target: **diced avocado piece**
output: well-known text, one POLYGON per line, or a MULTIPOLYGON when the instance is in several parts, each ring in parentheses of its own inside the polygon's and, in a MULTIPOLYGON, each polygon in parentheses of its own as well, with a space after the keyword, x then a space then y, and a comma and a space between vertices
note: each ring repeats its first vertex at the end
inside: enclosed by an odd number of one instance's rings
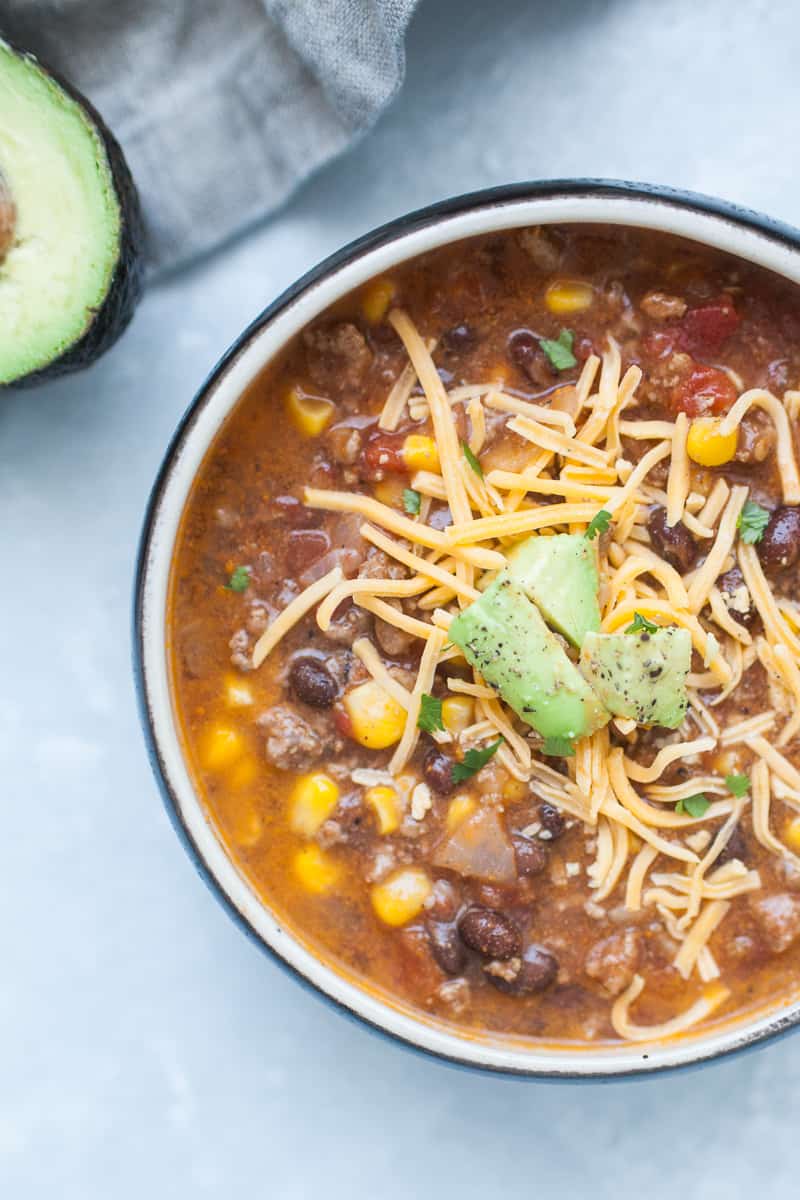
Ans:
POLYGON ((449 636, 488 683, 497 688, 502 698, 520 717, 546 738, 555 737, 573 740, 587 736, 608 722, 609 716, 566 653, 556 637, 547 627, 540 613, 508 571, 503 571, 478 599, 454 619, 449 628, 449 636))
POLYGON ((0 39, 0 385, 29 383, 89 364, 113 343, 130 320, 141 291, 143 228, 136 191, 118 144, 87 100, 36 60, 0 39))
POLYGON ((598 600, 599 578, 595 546, 582 535, 559 534, 554 536, 534 536, 516 546, 507 557, 512 576, 541 611, 547 622, 579 649, 587 632, 600 630, 600 613, 598 600))
POLYGON ((617 716, 633 718, 640 724, 676 728, 683 721, 687 707, 686 679, 690 669, 692 646, 689 630, 676 627, 664 627, 654 632, 605 634, 589 633, 584 640, 580 660, 580 668, 594 691, 609 711, 617 716))

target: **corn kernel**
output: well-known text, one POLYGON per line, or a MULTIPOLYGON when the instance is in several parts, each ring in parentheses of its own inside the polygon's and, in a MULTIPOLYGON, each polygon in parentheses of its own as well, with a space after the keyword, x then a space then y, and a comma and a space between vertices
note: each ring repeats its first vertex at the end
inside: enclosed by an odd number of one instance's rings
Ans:
POLYGON ((789 848, 800 854, 800 816, 796 816, 787 823, 784 832, 784 839, 789 848))
POLYGON ((440 467, 438 451, 434 438, 424 435, 411 434, 406 437, 403 444, 402 455, 405 464, 409 470, 414 471, 424 470, 435 473, 439 473, 440 467))
POLYGON ((327 400, 307 395, 297 388, 291 388, 286 395, 285 404, 287 414, 292 423, 299 432, 309 437, 315 437, 322 433, 332 418, 334 411, 334 405, 327 400))
POLYGON ((697 464, 708 467, 720 466, 730 461, 736 453, 738 442, 738 430, 734 429, 730 433, 724 434, 720 431, 721 419, 705 417, 693 420, 689 428, 686 447, 688 456, 697 464))
POLYGON ((452 833, 461 823, 474 813, 477 807, 477 803, 474 797, 468 794, 461 794, 453 798, 448 807, 445 822, 448 833, 452 833))
POLYGON ((290 800, 290 826, 294 832, 311 838, 329 817, 335 808, 339 797, 339 788, 332 778, 322 772, 315 772, 299 779, 294 787, 290 800))
POLYGON ((446 730, 455 735, 459 734, 472 723, 474 709, 473 702, 470 697, 462 695, 455 695, 442 700, 442 720, 446 730))
POLYGON ((406 712, 375 680, 369 680, 348 692, 344 699, 344 707, 349 717, 353 739, 369 749, 384 749, 399 741, 405 728, 406 712))
POLYGON ((591 285, 580 281, 558 280, 548 286, 545 295, 545 302, 548 309, 553 313, 559 315, 568 315, 586 310, 593 304, 594 294, 591 285))
POLYGON ((361 302, 362 311, 366 320, 371 324, 376 324, 383 320, 396 293, 395 285, 390 279, 383 278, 372 281, 367 287, 362 295, 361 302))
POLYGON ((339 877, 339 867, 330 856, 326 854, 315 844, 311 844, 296 852, 293 862, 294 871, 303 886, 309 891, 316 894, 320 894, 330 889, 339 877))
POLYGON ((200 756, 203 767, 210 770, 220 770, 232 765, 243 753, 243 742, 240 734, 228 726, 224 725, 215 725, 208 729, 202 742, 200 756))
POLYGON ((227 779, 233 789, 242 789, 256 783, 262 764, 254 755, 248 754, 235 763, 227 779))
POLYGON ((432 889, 430 878, 422 869, 414 867, 406 867, 395 872, 382 882, 372 888, 371 898, 374 911, 381 921, 391 926, 401 926, 414 918, 421 910, 425 901, 432 889))
POLYGON ((365 801, 374 811, 378 820, 379 832, 383 835, 390 834, 396 831, 400 824, 401 816, 401 808, 399 798, 395 790, 391 786, 379 785, 368 789, 365 794, 365 801))
POLYGON ((226 704, 230 707, 245 707, 253 704, 253 693, 248 683, 234 676, 228 676, 225 681, 225 687, 224 691, 226 704))

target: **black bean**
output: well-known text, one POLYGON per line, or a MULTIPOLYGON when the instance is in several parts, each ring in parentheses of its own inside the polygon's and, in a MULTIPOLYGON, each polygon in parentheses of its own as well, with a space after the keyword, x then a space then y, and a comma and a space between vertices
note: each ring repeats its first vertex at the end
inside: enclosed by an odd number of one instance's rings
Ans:
POLYGON ((491 972, 485 972, 489 982, 499 990, 509 994, 524 995, 544 991, 554 980, 559 969, 558 959, 542 945, 530 944, 523 953, 520 971, 510 979, 491 972))
POLYGON ((758 554, 762 564, 767 572, 776 572, 794 566, 800 556, 800 507, 783 506, 774 511, 758 545, 758 554))
POLYGON ((748 848, 746 838, 738 824, 734 829, 732 835, 715 860, 715 866, 720 866, 729 861, 736 859, 746 863, 748 855, 748 848))
MULTIPOLYGON (((749 597, 743 575, 738 566, 734 566, 718 578, 718 586, 723 594, 730 596, 743 596, 745 591, 749 597)), ((757 609, 750 598, 749 607, 745 610, 741 610, 737 607, 729 606, 730 612, 734 620, 748 628, 756 624, 759 619, 757 609)))
POLYGON ((452 975, 457 975, 462 971, 466 961, 466 952, 455 925, 447 922, 429 921, 426 926, 434 959, 445 972, 452 975))
POLYGON ((563 815, 558 808, 549 803, 545 802, 540 805, 538 811, 540 820, 544 830, 550 834, 550 840, 556 839, 562 836, 565 831, 566 825, 563 815))
POLYGON ((452 776, 453 760, 448 756, 442 753, 434 746, 427 752, 423 761, 423 777, 428 786, 438 795, 449 795, 455 788, 455 784, 452 776))
POLYGON ((670 527, 666 521, 666 510, 661 506, 651 509, 648 521, 648 530, 653 546, 663 559, 681 573, 689 572, 695 561, 697 556, 697 547, 689 531, 680 521, 670 527))
POLYGON ((511 837, 514 848, 518 873, 523 876, 534 876, 540 874, 544 869, 547 863, 547 852, 542 844, 527 837, 518 834, 511 837))
POLYGON ((468 350, 476 342, 476 335, 474 329, 466 323, 460 323, 444 333, 441 340, 445 348, 452 352, 462 352, 468 350))
POLYGON ((330 708, 337 696, 338 692, 337 684, 331 673, 319 659, 307 655, 293 659, 289 672, 289 685, 294 695, 301 701, 315 708, 330 708))
POLYGON ((531 330, 525 329, 518 329, 512 333, 508 339, 507 346, 508 355, 514 364, 524 370, 528 368, 539 349, 539 341, 531 330))
POLYGON ((488 958, 503 960, 509 959, 521 953, 521 934, 515 923, 503 913, 496 910, 471 906, 460 918, 458 924, 459 933, 467 946, 488 958))
POLYGON ((523 371, 534 385, 543 388, 550 386, 557 372, 541 349, 539 338, 530 329, 519 329, 512 333, 507 342, 507 353, 512 362, 523 371))

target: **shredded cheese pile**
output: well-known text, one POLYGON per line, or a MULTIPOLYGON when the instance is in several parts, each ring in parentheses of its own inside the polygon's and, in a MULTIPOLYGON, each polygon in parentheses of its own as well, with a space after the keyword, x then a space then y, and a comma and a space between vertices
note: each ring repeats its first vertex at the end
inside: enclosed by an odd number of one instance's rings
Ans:
MULTIPOLYGON (((646 767, 611 746, 608 727, 579 742, 564 776, 536 754, 536 740, 475 672, 473 683, 449 678, 448 688, 475 697, 476 721, 457 738, 462 749, 504 739, 496 758, 516 780, 530 782, 539 795, 586 824, 597 851, 589 869, 590 911, 601 916, 603 903, 624 878, 627 909, 654 908, 679 946, 673 964, 687 981, 696 973, 705 988, 693 1006, 661 1026, 636 1026, 628 1013, 646 985, 639 975, 613 1005, 611 1022, 620 1038, 649 1041, 681 1032, 707 1017, 728 996, 708 943, 737 896, 760 888, 759 874, 736 859, 714 866, 749 804, 755 836, 767 850, 788 859, 795 858, 770 827, 770 803, 774 796, 800 809, 800 773, 781 751, 800 731, 800 610, 773 595, 753 547, 737 539, 737 523, 749 489, 717 479, 707 494, 691 492, 685 413, 668 420, 627 420, 643 373, 634 365, 622 374, 620 349, 611 337, 601 357, 590 356, 575 384, 559 390, 557 408, 536 404, 507 393, 497 381, 446 390, 432 360, 433 341, 424 341, 406 312, 395 310, 388 316, 409 357, 389 395, 377 424, 394 431, 406 415, 431 421, 441 470, 417 472, 410 483, 423 499, 418 517, 409 517, 365 494, 306 488, 303 502, 312 509, 359 514, 363 538, 410 571, 408 579, 345 579, 338 567, 311 585, 283 610, 254 646, 253 665, 258 667, 286 633, 312 609, 323 632, 345 598, 425 642, 415 686, 409 691, 392 677, 370 639, 360 638, 353 649, 366 669, 407 712, 405 730, 388 767, 395 778, 405 769, 417 743, 420 698, 432 689, 438 665, 459 652, 447 644, 447 627, 455 614, 474 600, 505 565, 505 553, 515 540, 534 533, 582 532, 601 508, 612 514, 609 534, 599 543, 603 632, 622 630, 639 614, 656 623, 687 628, 704 670, 690 676, 688 717, 646 767), (487 410, 507 414, 507 428, 530 446, 528 461, 521 469, 474 472, 459 444, 453 409, 464 405, 471 430, 469 449, 478 457, 485 443, 487 410), (679 760, 691 768, 703 752, 743 743, 755 756, 749 796, 733 797, 721 777, 707 773, 671 787, 658 783, 667 767, 679 760), (713 713, 756 660, 762 662, 773 686, 785 699, 780 719, 776 707, 722 730, 713 713), (647 530, 648 509, 655 503, 665 506, 669 526, 681 520, 701 544, 702 562, 684 578, 653 550, 647 530), (722 599, 718 577, 737 563, 765 631, 755 640, 722 599), (448 502, 453 524, 441 531, 425 523, 431 500, 448 502), (700 791, 715 798, 700 818, 676 810, 676 803, 700 791), (649 443, 635 466, 623 456, 626 438, 649 443), (420 617, 412 617, 387 601, 413 597, 420 617), (654 467, 668 460, 666 488, 658 487, 651 477, 654 467), (701 702, 700 689, 714 696, 701 702)), ((727 433, 755 406, 776 425, 779 470, 785 504, 800 504, 800 482, 790 426, 799 394, 789 392, 782 401, 760 388, 742 393, 722 423, 727 433)), ((615 726, 624 738, 635 723, 617 718, 615 726)))

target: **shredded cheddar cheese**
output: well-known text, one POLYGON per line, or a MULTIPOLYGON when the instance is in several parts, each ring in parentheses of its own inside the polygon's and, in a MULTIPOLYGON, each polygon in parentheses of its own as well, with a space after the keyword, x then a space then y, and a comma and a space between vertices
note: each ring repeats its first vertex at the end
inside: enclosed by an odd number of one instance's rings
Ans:
MULTIPOLYGON (((461 751, 499 741, 494 765, 513 790, 522 784, 584 826, 589 839, 586 912, 602 916, 604 901, 633 913, 648 910, 676 942, 674 969, 703 993, 683 1011, 661 1024, 639 1024, 630 1016, 646 985, 639 974, 613 1004, 611 1023, 621 1039, 650 1042, 686 1032, 725 1002, 724 957, 714 958, 713 938, 735 898, 762 887, 760 873, 735 859, 716 865, 749 805, 755 838, 769 853, 800 863, 771 827, 771 801, 800 805, 800 772, 782 751, 800 735, 800 609, 792 599, 776 600, 754 547, 741 540, 738 525, 750 489, 694 469, 687 452, 688 416, 681 412, 672 420, 634 419, 642 371, 633 365, 623 375, 620 348, 610 337, 601 357, 590 355, 576 380, 535 401, 514 393, 498 380, 446 389, 434 362, 435 339, 423 339, 406 312, 395 308, 388 317, 408 356, 377 418, 381 430, 396 431, 406 417, 430 423, 436 454, 409 478, 418 502, 405 513, 367 492, 305 488, 304 503, 313 509, 361 516, 360 536, 408 574, 402 578, 344 577, 339 566, 310 585, 275 618, 252 648, 252 667, 257 668, 295 626, 315 609, 319 629, 328 630, 338 606, 347 601, 416 640, 421 653, 413 686, 403 686, 369 637, 357 637, 351 649, 365 671, 398 707, 402 730, 386 769, 373 773, 377 784, 402 790, 418 740, 420 711, 443 693, 468 713, 456 733, 435 728, 430 736, 461 751), (609 517, 596 546, 602 632, 625 631, 638 619, 689 630, 696 657, 688 682, 689 710, 683 723, 646 763, 636 721, 624 716, 577 742, 561 770, 553 768, 536 737, 478 672, 436 673, 461 652, 448 644, 448 628, 460 609, 478 599, 505 566, 507 553, 520 538, 584 533, 601 510, 609 517), (665 507, 668 528, 680 522, 699 546, 699 565, 683 574, 661 555, 649 531, 648 514, 653 503, 665 507), (724 722, 721 707, 756 663, 770 674, 769 708, 724 722), (752 782, 749 794, 730 793, 722 760, 742 754, 752 782), (508 464, 491 452, 494 429, 501 418, 518 442, 508 464), (731 597, 720 577, 738 563, 745 584, 731 597), (449 506, 451 522, 427 523, 432 504, 449 506), (745 623, 752 606, 761 618, 764 636, 755 638, 745 623), (455 419, 469 419, 464 446, 455 419)), ((800 504, 800 483, 790 423, 800 415, 800 393, 787 393, 783 401, 759 388, 742 393, 719 424, 727 437, 754 406, 768 414, 777 432, 776 458, 785 504, 800 504)), ((412 812, 424 817, 432 799, 420 793, 412 812)))

